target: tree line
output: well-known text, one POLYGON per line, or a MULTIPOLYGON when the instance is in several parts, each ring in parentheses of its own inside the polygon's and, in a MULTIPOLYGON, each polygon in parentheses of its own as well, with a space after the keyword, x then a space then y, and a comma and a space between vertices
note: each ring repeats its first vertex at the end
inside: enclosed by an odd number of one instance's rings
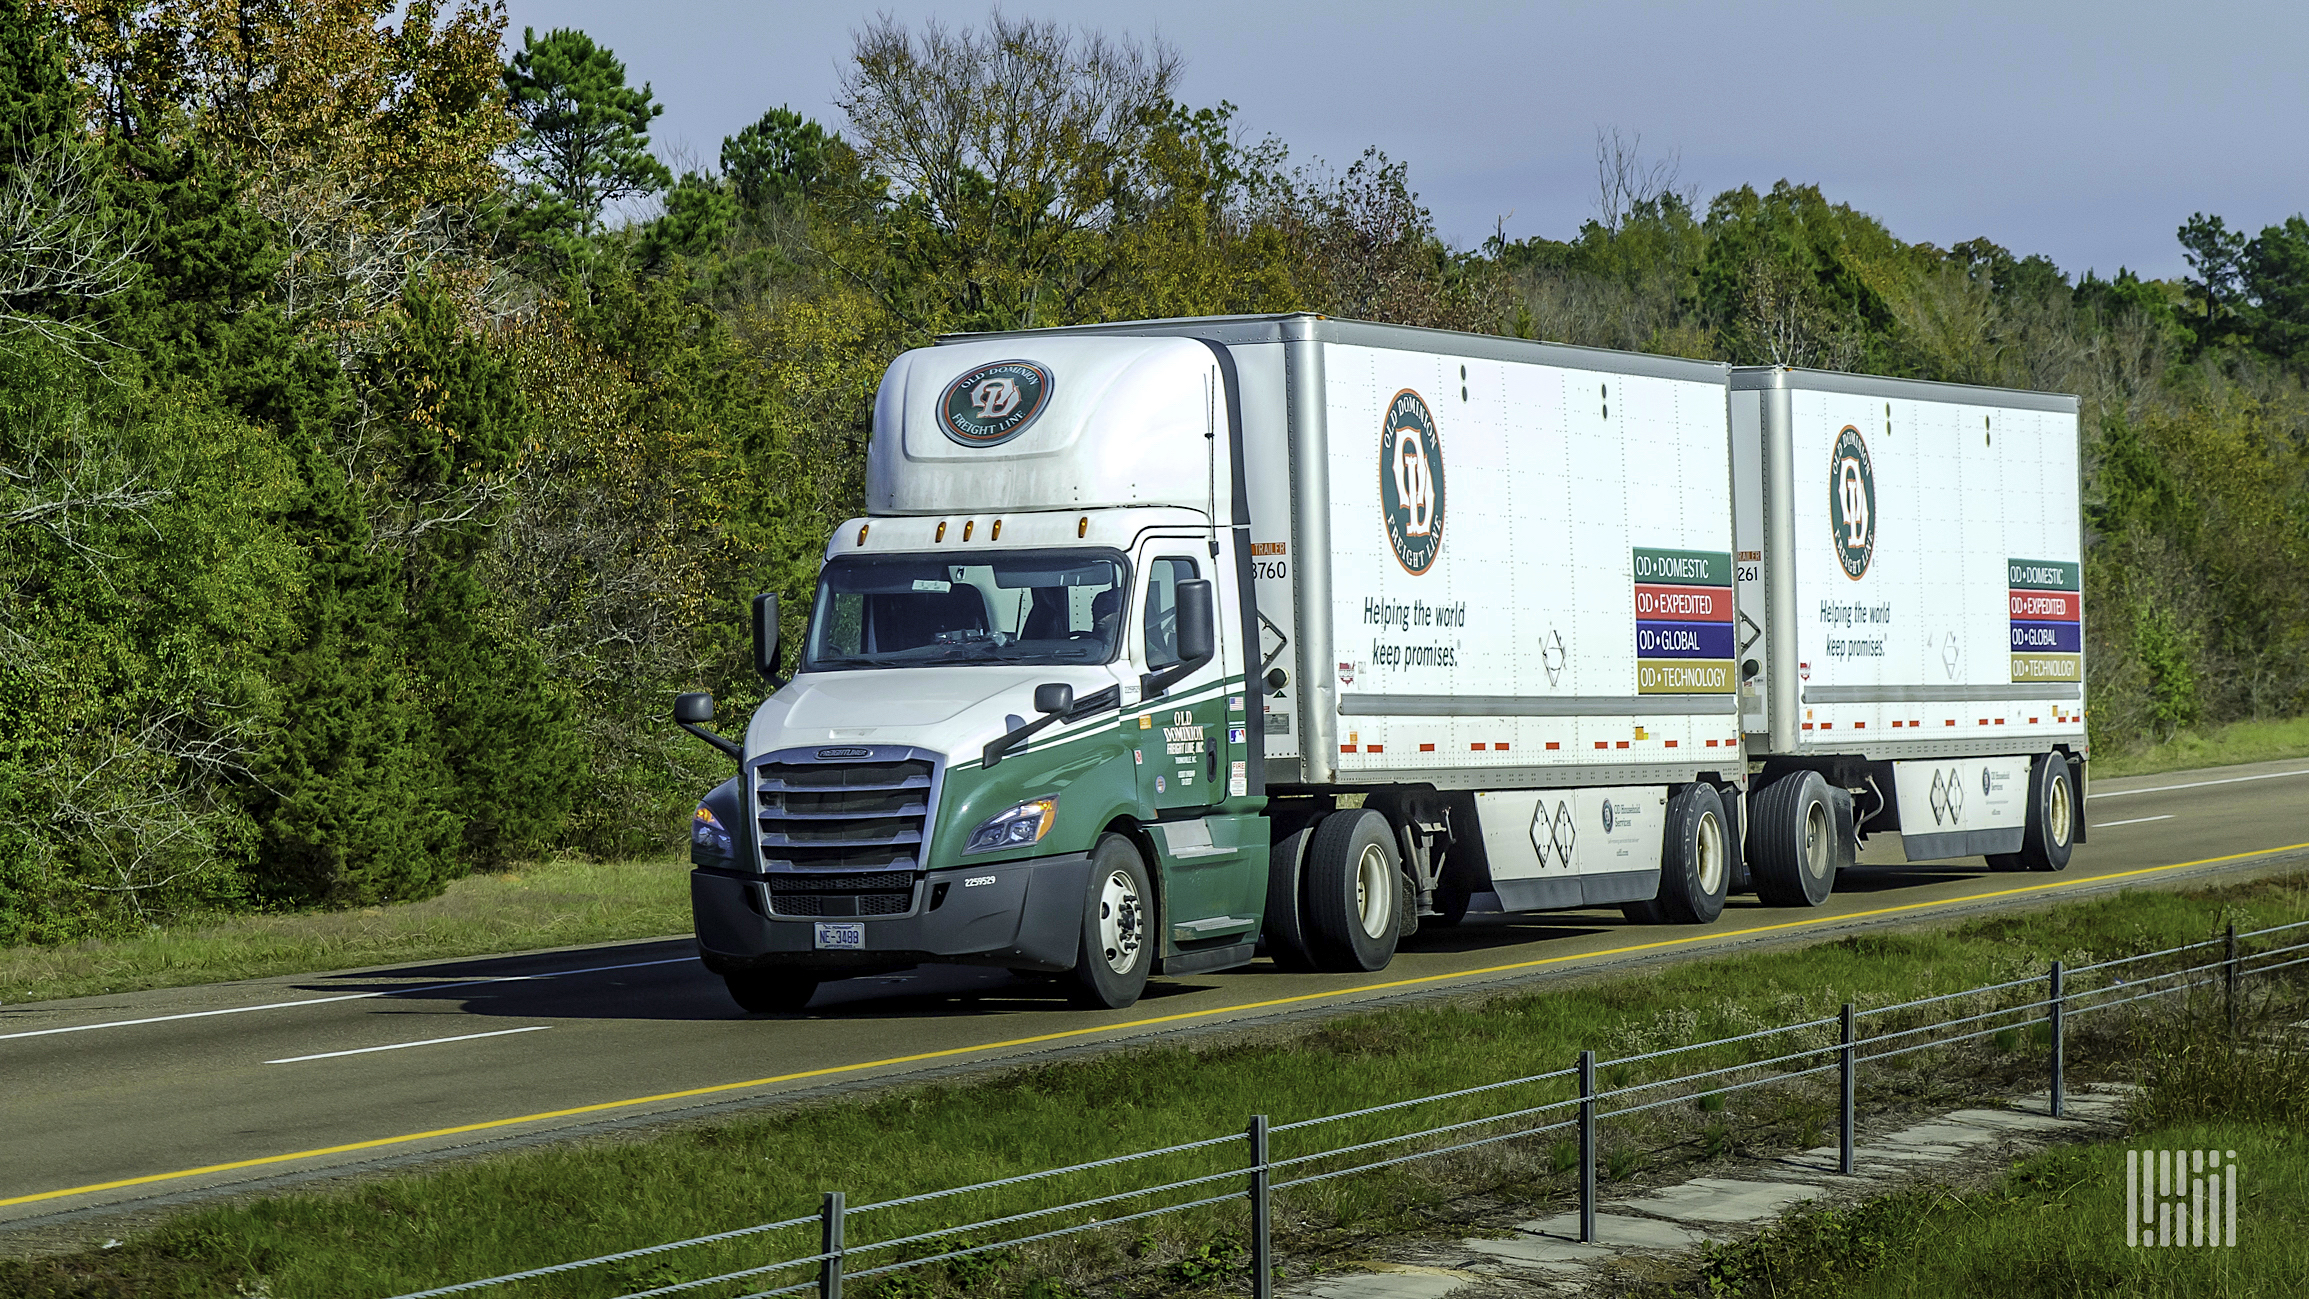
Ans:
POLYGON ((688 805, 726 761, 664 723, 672 692, 710 687, 740 710, 756 700, 737 613, 752 590, 782 591, 797 632, 827 527, 858 508, 874 384, 893 355, 945 332, 1288 309, 1668 353, 2078 392, 2086 401, 2092 723, 2097 743, 2122 745, 2202 722, 2296 712, 2309 702, 2309 456, 2300 376, 2309 346, 2309 225, 2298 216, 2251 237, 2196 215, 2178 233, 2194 274, 2175 283, 2081 277, 1990 243, 1912 244, 1811 186, 1739 187, 1706 203, 1616 135, 1599 140, 1599 214, 1569 238, 1446 245, 1398 162, 1373 150, 1337 169, 1242 130, 1231 106, 1180 103, 1176 50, 999 14, 972 28, 875 21, 858 30, 830 125, 777 105, 679 175, 650 140, 656 91, 582 31, 507 33, 502 8, 477 0, 0 0, 0 942, 59 941, 207 910, 361 905, 429 896, 461 873, 556 851, 620 856, 678 844, 688 805))

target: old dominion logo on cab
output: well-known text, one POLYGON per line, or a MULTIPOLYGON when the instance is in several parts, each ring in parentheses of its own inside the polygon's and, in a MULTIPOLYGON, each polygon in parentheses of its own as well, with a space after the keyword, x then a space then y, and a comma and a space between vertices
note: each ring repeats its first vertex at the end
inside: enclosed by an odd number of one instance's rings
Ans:
POLYGON ((1053 386, 1050 372, 1038 363, 1010 359, 978 367, 955 379, 945 390, 939 402, 939 424, 950 440, 965 446, 987 447, 1007 442, 1024 431, 1046 407, 1053 386))
POLYGON ((1381 505, 1385 526, 1394 554, 1404 569, 1413 576, 1423 574, 1433 565, 1443 540, 1445 487, 1444 465, 1439 435, 1429 408, 1418 394, 1406 388, 1391 400, 1383 422, 1379 472, 1381 505))

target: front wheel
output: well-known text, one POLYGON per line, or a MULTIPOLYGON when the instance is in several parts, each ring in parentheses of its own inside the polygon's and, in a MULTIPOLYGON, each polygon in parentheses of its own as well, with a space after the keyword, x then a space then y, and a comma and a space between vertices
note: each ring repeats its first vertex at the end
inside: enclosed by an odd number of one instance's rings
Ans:
POLYGON ((1092 853, 1090 882, 1085 901, 1077 960, 1070 1000, 1080 1008, 1119 1009, 1133 1005, 1142 996, 1155 956, 1153 936, 1153 891, 1144 858, 1126 837, 1112 833, 1102 836, 1092 853))
POLYGON ((725 984, 733 1000, 744 1010, 754 1014, 799 1012, 805 1008, 819 986, 819 980, 814 973, 788 970, 757 970, 731 973, 724 975, 725 984))
POLYGON ((2032 765, 2022 848, 2015 854, 1991 854, 1988 859, 1994 869, 2048 872, 2064 870, 2072 856, 2079 813, 2069 766, 2062 753, 2049 753, 2039 756, 2032 765))
POLYGON ((1383 969, 1393 957, 1402 931, 1399 911, 1406 889, 1392 828, 1384 815, 1365 809, 1333 811, 1317 824, 1307 855, 1305 897, 1313 951, 1320 967, 1333 972, 1368 972, 1383 969))

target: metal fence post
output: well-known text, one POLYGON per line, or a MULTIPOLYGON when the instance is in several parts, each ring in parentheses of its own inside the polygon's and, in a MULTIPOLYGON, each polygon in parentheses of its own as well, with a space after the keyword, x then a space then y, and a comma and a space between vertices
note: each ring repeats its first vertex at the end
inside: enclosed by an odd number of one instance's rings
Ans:
POLYGON ((1260 1114, 1251 1117, 1248 1133, 1251 1160, 1252 1288, 1254 1299, 1272 1299, 1272 1277, 1268 1116, 1260 1114))
POLYGON ((2065 999, 2063 962, 2056 959, 2051 962, 2049 980, 2049 1024, 2051 1044, 2050 1069, 2050 1115, 2055 1118, 2065 1117, 2065 1091, 2064 1076, 2065 1054, 2065 999))
POLYGON ((1594 1054, 1592 1050, 1582 1050, 1578 1059, 1580 1176, 1579 1211, 1579 1242, 1593 1243, 1596 1193, 1595 1153, 1594 1054))
POLYGON ((821 1299, 841 1299, 844 1244, 844 1194, 837 1190, 824 1193, 821 1212, 822 1238, 821 1253, 827 1257, 823 1258, 818 1290, 821 1299))
POLYGON ((2237 1018, 2237 991, 2239 968, 2237 935, 2233 919, 2226 925, 2225 944, 2225 995, 2227 1028, 2231 1033, 2235 1033, 2237 1018))
POLYGON ((1856 1041, 1854 1005, 1844 1002, 1841 1013, 1840 1082, 1841 1086, 1840 1173, 1849 1176, 1854 1174, 1856 1113, 1855 1108, 1856 1041))

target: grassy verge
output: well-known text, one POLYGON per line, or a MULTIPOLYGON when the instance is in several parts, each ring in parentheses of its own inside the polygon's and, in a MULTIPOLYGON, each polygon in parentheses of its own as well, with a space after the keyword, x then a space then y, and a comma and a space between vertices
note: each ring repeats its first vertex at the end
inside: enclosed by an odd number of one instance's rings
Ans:
POLYGON ((545 948, 687 932, 690 926, 687 859, 670 856, 617 862, 555 860, 512 871, 477 875, 455 882, 443 895, 427 901, 344 912, 242 916, 163 927, 128 938, 0 949, 0 1002, 14 1003, 402 962, 545 948))
POLYGON ((2204 731, 2185 731, 2169 741, 2137 749, 2121 750, 2109 745, 2094 749, 2093 776, 2104 778, 2309 757, 2309 717, 2277 721, 2244 721, 2204 731))
POLYGON ((1899 1299, 1960 1294, 1990 1299, 2101 1295, 2289 1299, 2309 1292, 2309 1064, 2295 1035, 2241 1048, 2221 1033, 2183 1025, 2139 1043, 2147 1086, 2130 1115, 2132 1131, 2123 1141, 2048 1149, 2014 1167, 1997 1187, 1968 1194, 1922 1187, 1856 1205, 1799 1210, 1755 1238, 1711 1252, 1693 1287, 1701 1294, 1799 1299, 1899 1299), (2239 1198, 2236 1248, 2139 1248, 2126 1245, 2126 1150, 2208 1150, 2236 1155, 2239 1198))
MULTIPOLYGON (((1323 1022, 1285 1040, 1147 1049, 771 1112, 629 1142, 528 1151, 324 1191, 190 1212, 116 1250, 0 1265, 0 1293, 43 1297, 100 1293, 385 1295, 813 1212, 822 1190, 841 1189, 857 1204, 1240 1131, 1249 1113, 1283 1123, 1567 1066, 1583 1046, 1612 1057, 1830 1013, 1845 999, 1874 1006, 2021 976, 2056 956, 2074 963, 2202 939, 2233 918, 2244 928, 2309 918, 2309 875, 2186 894, 2142 891, 2040 913, 1678 965, 1645 976, 1381 1011, 1323 1022)), ((1223 1283, 1240 1269, 1240 1202, 857 1284, 860 1296, 1129 1294, 1223 1283)), ((1568 1134, 1557 1132, 1290 1190, 1278 1206, 1278 1233, 1315 1264, 1390 1233, 1462 1232, 1475 1200, 1506 1195, 1525 1205, 1563 1194, 1568 1134)), ((1830 1086, 1792 1085, 1702 1097, 1610 1126, 1603 1157, 1607 1179, 1637 1178, 1685 1162, 1820 1140, 1834 1125, 1830 1086)), ((852 1244, 939 1230, 954 1223, 1241 1166, 1239 1142, 996 1192, 869 1213, 851 1221, 852 1244)), ((1927 1051, 1869 1080, 1869 1113, 2011 1087, 2043 1071, 2039 1048, 2018 1033, 1977 1043, 1938 1074, 1927 1051)), ((612 1295, 814 1252, 807 1227, 575 1274, 505 1295, 612 1295)), ((1549 1082, 1276 1137, 1276 1158, 1555 1099, 1565 1087, 1549 1082)), ((2127 1069, 2135 1045, 2081 1019, 2071 1047, 2072 1077, 2127 1069)), ((695 1291, 714 1299, 779 1284, 768 1278, 695 1291)), ((1236 1190, 1235 1177, 1177 1197, 1236 1190)), ((1110 1218, 1143 1206, 1128 1200, 1096 1211, 1110 1218)), ((1037 1219, 1042 1230, 1082 1219, 1037 1219)))

